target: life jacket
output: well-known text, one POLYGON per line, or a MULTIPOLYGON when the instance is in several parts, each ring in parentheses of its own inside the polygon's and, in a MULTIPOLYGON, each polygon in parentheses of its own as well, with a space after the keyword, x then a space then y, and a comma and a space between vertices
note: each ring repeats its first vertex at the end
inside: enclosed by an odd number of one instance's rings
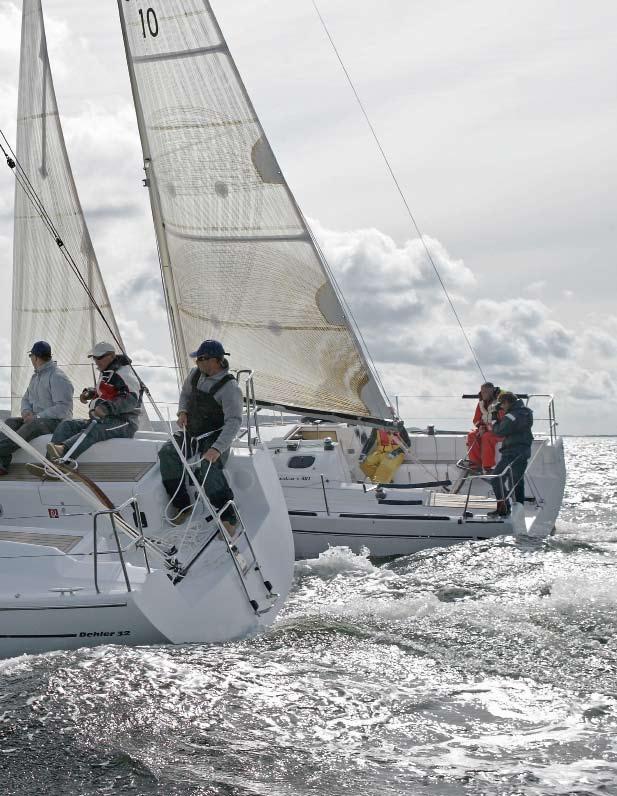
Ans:
POLYGON ((208 438, 208 445, 212 445, 219 435, 225 422, 224 412, 221 406, 214 396, 227 382, 236 379, 233 375, 228 373, 211 387, 209 391, 199 390, 197 386, 202 373, 197 369, 191 378, 191 392, 187 400, 186 409, 188 416, 187 428, 191 437, 195 438, 213 432, 208 438))

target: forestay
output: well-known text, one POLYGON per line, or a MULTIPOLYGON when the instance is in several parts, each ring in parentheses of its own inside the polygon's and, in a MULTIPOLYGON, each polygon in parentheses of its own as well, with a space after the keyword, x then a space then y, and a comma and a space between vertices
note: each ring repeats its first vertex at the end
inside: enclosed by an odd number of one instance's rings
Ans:
POLYGON ((176 356, 182 375, 189 370, 189 354, 204 337, 220 338, 232 355, 232 367, 254 369, 257 396, 261 401, 367 416, 390 417, 387 405, 308 229, 281 172, 238 73, 209 3, 202 0, 118 0, 148 179, 176 356))
MULTIPOLYGON (((15 197, 11 375, 12 412, 19 414, 20 401, 31 375, 27 354, 32 343, 40 339, 49 340, 55 358, 76 386, 76 396, 83 385, 92 383, 93 375, 85 355, 97 340, 109 339, 110 334, 55 242, 21 187, 17 183, 15 197)), ((21 169, 32 185, 118 339, 119 333, 102 279, 75 186, 66 150, 49 63, 41 0, 23 0, 22 30, 17 127, 17 156, 21 169)), ((75 401, 75 414, 85 414, 87 408, 75 401)))

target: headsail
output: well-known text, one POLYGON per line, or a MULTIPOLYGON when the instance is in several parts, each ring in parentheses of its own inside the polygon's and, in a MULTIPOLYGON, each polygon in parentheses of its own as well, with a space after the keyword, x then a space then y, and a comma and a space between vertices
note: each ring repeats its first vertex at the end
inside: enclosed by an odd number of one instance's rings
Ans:
POLYGON ((118 0, 156 227, 177 363, 184 375, 189 368, 189 354, 204 337, 220 338, 232 355, 232 367, 254 369, 257 398, 263 402, 363 416, 389 417, 387 404, 309 230, 284 179, 244 87, 209 3, 205 0, 150 0, 148 7, 137 0, 118 0))
MULTIPOLYGON (((54 356, 75 385, 77 394, 83 385, 92 383, 92 372, 84 355, 98 339, 109 339, 110 334, 82 287, 71 272, 61 252, 21 188, 17 184, 15 198, 14 249, 13 256, 12 363, 11 388, 13 413, 19 414, 20 399, 32 374, 26 355, 33 342, 43 338, 50 342, 54 356)), ((41 0, 23 0, 17 131, 17 156, 21 167, 50 216, 117 338, 121 339, 101 276, 74 182, 62 132, 48 56, 41 0)), ((75 414, 85 414, 86 408, 76 401, 75 414)))

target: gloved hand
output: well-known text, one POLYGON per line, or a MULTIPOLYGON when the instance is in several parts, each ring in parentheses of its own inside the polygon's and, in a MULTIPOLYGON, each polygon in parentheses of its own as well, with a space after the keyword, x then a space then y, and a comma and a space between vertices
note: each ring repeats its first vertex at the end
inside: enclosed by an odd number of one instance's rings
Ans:
POLYGON ((85 387, 82 391, 79 397, 81 403, 87 403, 92 400, 96 397, 96 389, 89 387, 85 387))

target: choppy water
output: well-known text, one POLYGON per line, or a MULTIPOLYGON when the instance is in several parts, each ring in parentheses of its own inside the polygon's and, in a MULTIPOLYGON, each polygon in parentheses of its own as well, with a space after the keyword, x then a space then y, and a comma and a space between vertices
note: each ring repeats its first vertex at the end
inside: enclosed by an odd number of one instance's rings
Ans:
POLYGON ((507 538, 431 551, 376 566, 365 558, 338 550, 296 567, 296 587, 281 619, 266 636, 221 647, 119 649, 112 647, 0 661, 0 794, 223 794, 231 796, 254 794, 372 794, 479 795, 617 794, 617 439, 567 440, 569 481, 558 532, 546 542, 507 538))

